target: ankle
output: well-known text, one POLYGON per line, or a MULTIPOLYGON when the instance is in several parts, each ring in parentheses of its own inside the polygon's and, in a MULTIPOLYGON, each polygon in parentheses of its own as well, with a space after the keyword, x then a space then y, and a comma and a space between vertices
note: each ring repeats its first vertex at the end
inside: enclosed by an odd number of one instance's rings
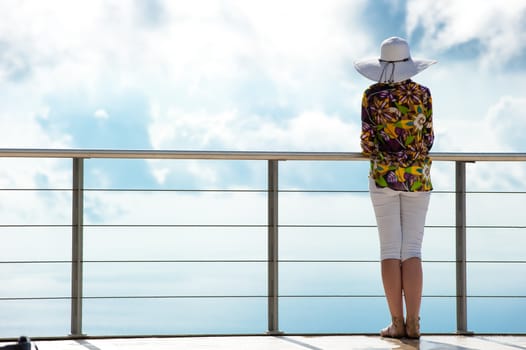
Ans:
POLYGON ((418 339, 420 336, 420 317, 418 316, 408 316, 406 319, 405 329, 407 337, 412 338, 418 339))
POLYGON ((402 316, 395 316, 393 317, 392 318, 392 324, 396 327, 403 327, 405 323, 404 321, 404 317, 402 316))
POLYGON ((391 324, 387 327, 381 330, 380 334, 382 337, 397 338, 401 338, 405 336, 406 332, 404 321, 403 317, 392 317, 391 324))

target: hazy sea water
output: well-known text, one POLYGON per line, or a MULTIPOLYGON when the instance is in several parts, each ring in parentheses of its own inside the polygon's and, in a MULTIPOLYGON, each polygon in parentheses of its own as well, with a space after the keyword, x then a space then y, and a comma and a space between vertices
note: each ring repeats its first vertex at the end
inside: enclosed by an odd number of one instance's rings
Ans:
MULTIPOLYGON (((84 307, 83 332, 90 335, 155 334, 265 333, 267 329, 266 193, 158 193, 89 191, 85 196, 84 279, 84 307), (162 225, 158 227, 126 227, 121 224, 162 225), (216 225, 221 227, 186 227, 186 225, 216 225), (185 227, 170 227, 175 223, 185 227)), ((375 333, 389 321, 381 284, 378 259, 378 245, 368 193, 305 193, 284 191, 280 196, 280 270, 279 329, 292 333, 375 333)), ((43 203, 37 210, 38 216, 4 214, 3 222, 10 224, 42 224, 42 227, 1 226, 2 262, 50 261, 50 263, 0 263, 0 337, 15 337, 21 334, 33 336, 64 336, 70 333, 70 275, 71 233, 70 194, 66 191, 36 194, 36 198, 43 203)), ((524 201, 524 194, 506 194, 476 193, 468 195, 468 305, 468 329, 480 333, 526 333, 526 285, 524 217, 515 211, 524 201)), ((453 333, 456 329, 454 196, 448 186, 437 188, 432 197, 424 242, 424 295, 421 314, 423 332, 453 333)), ((353 168, 338 165, 338 169, 320 184, 316 176, 300 189, 336 188, 337 179, 348 176, 363 177, 353 168)), ((280 168, 283 190, 295 190, 293 178, 314 167, 302 166, 280 168)), ((17 193, 1 192, 1 203, 33 203, 29 190, 17 193)), ((344 188, 364 189, 356 186, 344 179, 344 188)), ((316 163, 317 173, 325 170, 324 165, 316 163)), ((257 188, 265 188, 264 180, 257 188)))
MULTIPOLYGON (((84 274, 84 307, 83 330, 88 335, 262 333, 267 330, 266 263, 259 260, 262 256, 254 256, 255 262, 104 263, 100 262, 86 263, 84 274)), ((284 229, 283 260, 291 260, 280 263, 279 325, 281 330, 292 333, 374 333, 386 323, 389 318, 381 284, 378 262, 296 262, 306 257, 299 252, 290 251, 288 245, 297 239, 286 235, 303 235, 298 232, 291 233, 284 229)), ((526 302, 524 297, 490 297, 497 295, 524 295, 524 264, 500 265, 469 263, 468 268, 468 294, 477 296, 468 298, 468 328, 479 333, 526 333, 526 302)), ((14 337, 21 334, 36 336, 63 336, 69 334, 70 300, 0 300, 0 337, 14 337)), ((424 295, 422 307, 422 332, 451 333, 456 331, 455 297, 455 264, 450 262, 425 261, 424 266, 424 295)), ((70 266, 66 263, 56 264, 40 264, 0 265, 2 276, 19 276, 3 279, 17 285, 10 288, 2 287, 2 297, 68 297, 70 287, 70 266)), ((357 236, 344 229, 324 233, 326 240, 337 242, 343 236, 357 236)), ((322 260, 331 255, 338 259, 339 246, 331 253, 326 249, 313 259, 322 260)), ((360 247, 375 246, 375 235, 369 235, 370 243, 359 234, 360 247)), ((429 231, 430 240, 445 233, 429 231)), ((250 235, 265 236, 265 232, 253 231, 250 235)), ((303 234, 304 241, 309 242, 309 234, 303 234)), ((265 240, 261 237, 253 240, 258 243, 265 240)), ((214 242, 216 249, 220 251, 221 246, 214 242)), ((195 238, 202 243, 202 237, 195 238)))

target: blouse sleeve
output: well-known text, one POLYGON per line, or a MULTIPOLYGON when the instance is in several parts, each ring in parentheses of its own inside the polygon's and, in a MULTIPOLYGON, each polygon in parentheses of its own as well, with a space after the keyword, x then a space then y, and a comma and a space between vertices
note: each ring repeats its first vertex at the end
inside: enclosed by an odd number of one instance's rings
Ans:
POLYGON ((369 115, 368 110, 368 98, 365 92, 362 99, 361 116, 362 123, 361 136, 360 140, 361 142, 362 153, 367 156, 370 156, 373 152, 374 148, 375 130, 369 115))
POLYGON ((423 138, 424 136, 424 141, 428 150, 432 148, 434 141, 433 118, 432 102, 432 98, 430 93, 428 89, 427 97, 425 102, 425 106, 427 115, 426 116, 426 120, 423 138))

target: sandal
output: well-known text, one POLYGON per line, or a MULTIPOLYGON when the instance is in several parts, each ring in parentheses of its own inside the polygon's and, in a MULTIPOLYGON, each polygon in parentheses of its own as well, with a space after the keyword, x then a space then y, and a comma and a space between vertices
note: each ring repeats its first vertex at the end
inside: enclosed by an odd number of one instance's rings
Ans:
POLYGON ((404 321, 402 317, 392 317, 392 322, 389 326, 385 328, 380 331, 380 336, 384 337, 393 338, 403 338, 406 334, 406 329, 404 325, 404 321))
POLYGON ((415 317, 417 318, 407 318, 405 329, 407 337, 413 339, 419 339, 420 337, 420 317, 415 317))

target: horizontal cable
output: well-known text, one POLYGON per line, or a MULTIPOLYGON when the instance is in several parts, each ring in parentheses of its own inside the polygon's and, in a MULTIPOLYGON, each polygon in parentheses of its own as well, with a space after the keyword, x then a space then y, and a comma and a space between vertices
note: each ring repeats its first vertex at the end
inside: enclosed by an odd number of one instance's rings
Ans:
POLYGON ((0 188, 0 191, 29 191, 27 192, 36 191, 34 192, 41 191, 58 191, 56 192, 63 191, 72 191, 72 188, 0 188))
MULTIPOLYGON (((81 227, 90 228, 96 227, 131 228, 135 227, 140 228, 145 228, 152 227, 150 228, 177 227, 181 227, 190 228, 194 227, 199 228, 240 228, 247 227, 266 228, 269 226, 265 224, 86 224, 81 227)), ((36 228, 69 227, 73 227, 73 224, 0 224, 0 227, 19 228, 36 228)))
MULTIPOLYGON (((196 193, 202 192, 247 193, 268 193, 268 190, 264 189, 178 189, 140 188, 84 188, 83 192, 198 192, 196 193)), ((357 189, 358 190, 340 189, 280 189, 277 193, 361 193, 369 193, 369 190, 357 189)), ((0 188, 0 191, 25 191, 29 192, 46 191, 51 191, 62 192, 73 191, 73 188, 0 188)), ((466 191, 465 194, 517 194, 519 195, 526 194, 526 191, 466 191)), ((432 193, 441 194, 455 194, 455 191, 449 191, 433 190, 432 193)))
POLYGON ((56 227, 60 228, 65 227, 72 227, 72 225, 70 224, 0 224, 0 227, 11 228, 51 228, 56 227))
POLYGON ((0 301, 33 301, 52 300, 69 300, 73 299, 71 297, 59 296, 49 296, 47 297, 0 297, 0 301))
MULTIPOLYGON (((143 263, 147 264, 154 263, 269 263, 268 259, 170 259, 138 260, 128 259, 126 260, 83 260, 82 263, 112 264, 143 263)), ((279 259, 277 263, 337 263, 379 263, 380 260, 339 259, 279 259)), ((0 264, 69 264, 74 262, 70 260, 9 260, 5 261, 0 261, 0 264)), ((526 260, 467 260, 466 263, 471 264, 525 264, 526 260)), ((422 260, 423 263, 447 263, 452 264, 458 262, 455 260, 422 260)))
MULTIPOLYGON (((81 227, 90 228, 269 228, 268 224, 85 224, 81 227)), ((322 224, 282 224, 277 227, 284 228, 375 228, 378 226, 371 224, 357 224, 353 225, 347 224, 336 225, 322 224)), ((0 228, 72 228, 73 224, 0 224, 0 228)), ((526 229, 526 225, 466 225, 466 229, 526 229)), ((458 226, 452 225, 426 225, 425 228, 432 229, 453 229, 458 226)))
MULTIPOLYGON (((121 296, 84 296, 82 300, 114 300, 133 299, 137 300, 144 299, 260 299, 269 298, 269 295, 134 295, 123 295, 121 296)), ((385 294, 286 294, 277 296, 280 298, 288 299, 301 298, 325 299, 336 298, 385 298, 385 294)), ((30 301, 53 300, 71 300, 73 297, 59 296, 45 296, 41 297, 0 297, 0 301, 30 301)), ((525 299, 526 295, 467 295, 467 298, 480 299, 525 299)), ((444 294, 446 295, 423 295, 422 298, 456 298, 456 295, 444 294)))

